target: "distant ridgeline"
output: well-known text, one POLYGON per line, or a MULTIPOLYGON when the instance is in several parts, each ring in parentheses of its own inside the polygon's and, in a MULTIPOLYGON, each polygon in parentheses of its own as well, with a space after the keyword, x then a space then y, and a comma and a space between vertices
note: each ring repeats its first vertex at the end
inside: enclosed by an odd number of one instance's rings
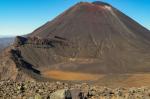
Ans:
POLYGON ((59 45, 63 46, 61 45, 67 46, 68 44, 68 42, 66 41, 69 41, 64 38, 57 36, 56 36, 53 38, 47 38, 33 37, 29 37, 25 38, 27 37, 17 36, 15 40, 15 45, 16 47, 26 45, 30 45, 34 46, 38 48, 49 48, 57 46, 55 45, 59 45))

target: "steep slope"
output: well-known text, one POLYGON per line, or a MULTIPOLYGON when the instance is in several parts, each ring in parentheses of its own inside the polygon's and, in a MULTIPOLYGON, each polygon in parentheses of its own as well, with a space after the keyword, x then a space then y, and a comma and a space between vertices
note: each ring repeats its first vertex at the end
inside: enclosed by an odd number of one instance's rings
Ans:
POLYGON ((30 51, 28 51, 23 48, 22 50, 24 53, 25 59, 29 61, 36 66, 47 66, 52 69, 56 69, 79 72, 98 73, 126 73, 145 72, 149 72, 150 68, 149 56, 150 42, 150 35, 148 30, 144 28, 133 20, 122 13, 115 8, 108 4, 100 2, 88 3, 83 3, 81 2, 68 10, 62 14, 52 21, 46 24, 33 32, 30 36, 32 37, 36 36, 40 38, 47 38, 51 39, 59 37, 64 39, 71 44, 66 47, 62 46, 58 48, 57 47, 47 50, 47 52, 41 51, 41 49, 38 50, 32 47, 32 51, 36 52, 32 55, 32 59, 26 55, 30 55, 30 51), (50 55, 50 58, 54 58, 54 56, 60 57, 66 59, 68 63, 64 62, 64 60, 57 62, 53 61, 53 62, 47 60, 50 55), (33 57, 36 56, 41 56, 43 55, 47 58, 39 57, 33 57), (38 65, 37 60, 43 60, 44 61, 40 61, 38 65))
POLYGON ((134 74, 145 74, 141 76, 141 77, 150 72, 150 31, 149 31, 121 12, 107 3, 99 2, 89 3, 85 2, 81 2, 72 7, 53 20, 49 22, 42 26, 26 37, 17 37, 14 46, 16 47, 10 52, 13 56, 12 59, 15 63, 17 68, 21 68, 22 71, 33 72, 30 76, 37 75, 33 77, 36 79, 41 77, 45 77, 50 79, 71 80, 92 80, 96 78, 96 80, 101 79, 107 81, 104 77, 108 77, 106 78, 115 77, 111 75, 121 75, 120 78, 125 76, 125 80, 134 74), (131 75, 126 78, 126 74, 131 75))
POLYGON ((8 48, 1 52, 3 53, 0 53, 0 80, 9 80, 9 79, 18 81, 27 80, 27 79, 29 80, 33 79, 31 77, 27 76, 28 75, 24 73, 22 69, 21 71, 21 69, 17 67, 17 65, 13 59, 12 58, 11 48, 13 47, 10 47, 8 48))

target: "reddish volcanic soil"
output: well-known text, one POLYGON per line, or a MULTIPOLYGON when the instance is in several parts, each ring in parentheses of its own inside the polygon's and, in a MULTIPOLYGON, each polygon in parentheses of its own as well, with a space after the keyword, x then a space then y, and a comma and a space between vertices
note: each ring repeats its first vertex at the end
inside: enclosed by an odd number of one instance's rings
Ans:
POLYGON ((52 70, 54 71, 48 70, 50 71, 46 70, 48 71, 43 71, 42 74, 44 77, 52 79, 61 80, 73 81, 76 80, 76 81, 79 80, 88 80, 96 82, 96 84, 103 86, 116 87, 136 87, 149 86, 150 80, 150 74, 123 74, 115 75, 111 74, 113 75, 96 74, 79 73, 75 72, 71 72, 56 70, 52 70))
POLYGON ((49 78, 61 80, 97 80, 102 77, 104 76, 100 75, 96 74, 98 75, 94 74, 82 73, 72 72, 62 71, 56 70, 52 70, 54 71, 43 71, 43 76, 49 78))

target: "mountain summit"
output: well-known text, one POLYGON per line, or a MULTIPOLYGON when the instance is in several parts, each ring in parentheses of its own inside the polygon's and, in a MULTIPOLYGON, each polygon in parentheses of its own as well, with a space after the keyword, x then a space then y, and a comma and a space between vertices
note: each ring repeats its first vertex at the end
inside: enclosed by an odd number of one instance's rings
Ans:
POLYGON ((150 31, 143 27, 132 19, 127 16, 109 4, 97 1, 92 3, 82 2, 77 4, 66 11, 57 17, 53 20, 48 22, 44 25, 34 31, 25 38, 23 37, 17 37, 16 39, 15 48, 11 51, 13 60, 17 66, 21 70, 30 74, 37 79, 39 75, 43 77, 54 79, 68 80, 73 79, 78 80, 87 80, 95 78, 99 79, 99 75, 122 74, 127 74, 150 73, 150 31))
POLYGON ((105 6, 103 5, 112 6, 110 4, 100 1, 95 1, 91 3, 98 5, 102 5, 105 6))

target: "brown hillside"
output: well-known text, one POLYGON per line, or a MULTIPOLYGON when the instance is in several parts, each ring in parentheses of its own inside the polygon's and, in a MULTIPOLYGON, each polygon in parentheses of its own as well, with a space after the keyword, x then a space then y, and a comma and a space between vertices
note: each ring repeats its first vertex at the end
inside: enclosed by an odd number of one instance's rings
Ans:
MULTIPOLYGON (((17 37, 15 45, 15 56, 12 52, 13 57, 12 58, 15 63, 19 67, 21 67, 21 70, 29 72, 32 71, 32 77, 36 79, 38 78, 38 74, 41 77, 64 80, 76 79, 82 80, 79 76, 83 77, 83 81, 88 79, 85 75, 89 76, 89 80, 94 80, 90 78, 95 77, 100 78, 104 75, 108 81, 110 75, 124 75, 128 74, 131 75, 135 75, 132 79, 137 76, 136 74, 146 73, 150 73, 150 32, 139 24, 115 8, 108 4, 100 2, 96 2, 92 3, 81 2, 72 7, 53 20, 47 23, 36 30, 25 38, 23 37, 17 37), (62 75, 64 78, 60 78, 62 75)), ((125 76, 118 76, 124 78, 128 81, 125 76)), ((141 77, 145 75, 139 76, 141 77)))
POLYGON ((22 53, 25 59, 35 66, 43 67, 44 66, 48 67, 52 69, 58 69, 62 70, 78 72, 97 73, 103 74, 104 73, 128 73, 145 72, 149 72, 150 70, 149 52, 150 46, 149 47, 150 41, 150 32, 146 29, 141 26, 130 18, 111 6, 107 4, 95 3, 97 4, 87 3, 79 3, 68 10, 53 20, 53 21, 49 22, 32 33, 31 36, 37 36, 41 38, 45 38, 61 40, 55 37, 58 37, 62 38, 70 45, 66 46, 62 45, 58 45, 53 44, 54 46, 53 48, 42 50, 42 48, 37 49, 37 48, 29 46, 21 47, 22 53), (36 57, 40 55, 42 57, 36 57), (57 57, 57 60, 53 59, 57 57), (37 64, 37 60, 40 60, 37 64))

